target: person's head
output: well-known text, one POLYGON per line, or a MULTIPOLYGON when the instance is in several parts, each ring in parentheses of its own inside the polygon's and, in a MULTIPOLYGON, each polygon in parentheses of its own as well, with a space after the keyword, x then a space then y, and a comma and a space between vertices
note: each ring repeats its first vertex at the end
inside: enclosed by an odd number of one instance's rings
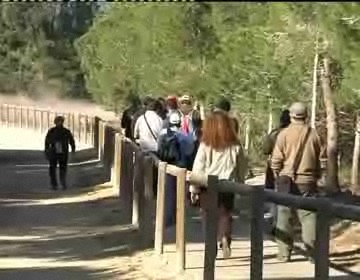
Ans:
POLYGON ((54 122, 55 126, 59 127, 63 126, 65 120, 63 116, 56 116, 54 120, 54 122))
POLYGON ((166 100, 166 104, 168 109, 170 110, 174 110, 178 109, 178 104, 177 97, 175 96, 168 96, 166 100))
POLYGON ((181 128, 180 127, 181 123, 181 119, 179 114, 175 112, 174 112, 169 115, 169 127, 181 128))
POLYGON ((239 141, 233 125, 232 119, 225 112, 217 111, 218 112, 213 112, 208 115, 204 122, 202 129, 202 136, 201 141, 206 145, 216 150, 222 150, 228 147, 239 144, 239 141))
POLYGON ((143 98, 143 102, 142 102, 145 107, 147 107, 149 103, 151 103, 154 99, 150 96, 146 96, 143 98))
POLYGON ((214 111, 217 111, 221 110, 225 112, 230 112, 231 108, 231 104, 229 100, 228 99, 224 97, 220 97, 216 102, 214 105, 214 111))
POLYGON ((193 104, 190 96, 188 95, 183 95, 183 96, 179 98, 179 105, 180 109, 183 114, 189 114, 193 109, 193 104))
POLYGON ((290 122, 291 124, 290 111, 287 109, 286 109, 282 111, 280 115, 279 123, 279 127, 281 128, 285 128, 285 127, 289 126, 290 122))
POLYGON ((292 104, 289 110, 290 112, 291 121, 305 121, 307 117, 307 110, 306 105, 300 102, 296 102, 292 104))
POLYGON ((163 110, 163 107, 161 103, 158 99, 155 99, 151 98, 153 99, 149 100, 146 106, 146 110, 153 111, 154 111, 159 114, 161 114, 163 110))
POLYGON ((128 102, 130 106, 134 107, 138 107, 141 106, 141 101, 140 97, 136 94, 129 94, 127 98, 127 102, 128 102))
POLYGON ((144 100, 144 103, 146 110, 156 111, 157 107, 157 103, 159 103, 159 101, 153 98, 146 98, 148 99, 144 100))

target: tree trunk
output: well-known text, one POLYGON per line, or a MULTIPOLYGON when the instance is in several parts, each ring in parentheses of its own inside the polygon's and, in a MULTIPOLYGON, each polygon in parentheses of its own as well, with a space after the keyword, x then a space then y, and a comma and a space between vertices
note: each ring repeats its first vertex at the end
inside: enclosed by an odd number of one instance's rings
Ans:
POLYGON ((273 121, 272 106, 272 101, 270 98, 269 103, 269 109, 268 124, 268 134, 270 134, 272 130, 273 126, 273 121))
POLYGON ((318 54, 317 49, 316 47, 316 52, 314 57, 313 76, 312 94, 312 98, 311 117, 311 127, 314 128, 315 128, 316 124, 316 116, 317 98, 317 77, 318 59, 318 54))
POLYGON ((245 147, 244 147, 247 154, 249 153, 250 139, 250 118, 249 116, 246 120, 245 135, 245 147))
POLYGON ((351 189, 354 194, 360 193, 359 182, 359 168, 360 148, 360 117, 358 114, 357 116, 355 132, 355 137, 353 155, 352 165, 351 182, 351 189))
POLYGON ((330 62, 328 57, 324 57, 321 72, 321 84, 323 93, 324 103, 326 108, 327 134, 327 165, 326 188, 331 192, 335 192, 339 190, 338 171, 338 129, 336 108, 334 100, 333 93, 331 88, 330 71, 330 62))

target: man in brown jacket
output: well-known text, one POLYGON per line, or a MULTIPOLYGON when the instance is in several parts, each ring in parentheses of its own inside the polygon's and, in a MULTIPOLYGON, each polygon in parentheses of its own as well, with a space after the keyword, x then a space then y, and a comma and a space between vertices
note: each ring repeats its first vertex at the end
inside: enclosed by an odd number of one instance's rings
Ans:
MULTIPOLYGON (((310 197, 316 195, 317 191, 317 181, 320 177, 324 161, 325 150, 324 150, 319 136, 315 130, 310 128, 306 123, 307 115, 307 110, 305 104, 296 102, 290 108, 291 124, 282 130, 277 137, 271 160, 271 167, 274 172, 275 178, 286 176, 292 178, 293 184, 291 193, 298 195, 310 197), (294 167, 295 158, 300 146, 304 147, 298 156, 298 168, 294 167), (304 142, 302 146, 299 141, 304 142)), ((290 261, 290 258, 293 245, 293 226, 291 223, 293 215, 295 211, 287 207, 278 205, 278 214, 276 226, 276 236, 279 252, 278 259, 284 261, 290 261)), ((313 261, 313 251, 315 239, 315 229, 316 217, 314 212, 298 209, 296 212, 302 227, 302 238, 309 255, 309 259, 313 261)), ((280 183, 276 187, 278 192, 281 188, 280 183)))

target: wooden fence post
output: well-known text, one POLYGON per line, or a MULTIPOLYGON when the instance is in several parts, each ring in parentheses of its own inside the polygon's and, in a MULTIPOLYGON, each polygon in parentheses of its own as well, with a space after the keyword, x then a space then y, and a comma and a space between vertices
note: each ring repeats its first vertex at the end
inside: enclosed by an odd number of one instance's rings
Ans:
POLYGON ((77 118, 78 134, 78 141, 81 142, 81 114, 77 114, 77 118))
POLYGON ((46 129, 47 131, 50 127, 50 111, 47 111, 46 116, 46 129))
POLYGON ((37 128, 36 121, 36 110, 33 106, 33 113, 32 111, 33 119, 33 125, 32 129, 36 130, 35 129, 37 128))
POLYGON ((98 159, 101 161, 105 160, 104 159, 104 152, 105 128, 105 123, 101 121, 99 124, 98 135, 99 139, 98 140, 99 145, 98 146, 98 159))
POLYGON ((144 210, 143 225, 142 229, 144 233, 143 238, 143 243, 144 247, 152 246, 154 242, 154 232, 153 217, 154 207, 153 184, 154 180, 153 175, 153 165, 154 163, 151 157, 145 155, 144 162, 144 199, 143 204, 144 210))
POLYGON ((120 133, 116 133, 114 137, 115 137, 114 142, 114 157, 113 176, 113 187, 118 188, 119 188, 120 184, 121 168, 121 143, 122 143, 121 139, 121 135, 120 133))
POLYGON ((206 232, 205 241, 204 269, 203 275, 203 279, 210 280, 214 280, 215 268, 215 263, 217 248, 217 237, 218 229, 217 231, 218 223, 218 195, 217 191, 219 182, 218 181, 218 177, 214 176, 209 176, 208 179, 207 197, 206 206, 206 221, 205 228, 206 232))
POLYGON ((7 127, 9 127, 10 119, 10 112, 9 105, 6 105, 6 121, 7 127))
POLYGON ((16 116, 16 110, 15 106, 11 106, 12 108, 12 127, 16 127, 16 123, 15 118, 16 120, 15 114, 16 116))
POLYGON ((20 121, 20 128, 23 128, 23 108, 24 107, 20 106, 20 117, 19 115, 20 121))
POLYGON ((250 232, 251 236, 251 251, 250 274, 250 280, 263 280, 263 241, 264 219, 264 208, 265 196, 263 187, 254 187, 254 188, 251 194, 251 227, 250 232))
POLYGON ((84 140, 84 144, 88 144, 88 133, 89 123, 89 119, 87 115, 85 117, 85 131, 84 140))
POLYGON ((26 111, 25 121, 26 125, 25 123, 27 129, 29 129, 29 123, 30 119, 29 121, 30 117, 30 110, 27 106, 26 111))
POLYGON ((121 165, 120 188, 120 197, 122 208, 124 213, 123 215, 126 222, 131 223, 132 219, 132 195, 133 197, 132 191, 133 177, 134 167, 132 163, 133 154, 132 151, 131 143, 124 140, 122 142, 122 154, 121 165))
POLYGON ((143 214, 142 212, 144 209, 141 204, 143 203, 144 187, 144 160, 143 153, 138 149, 135 153, 134 171, 133 192, 133 200, 132 223, 133 225, 138 226, 140 235, 142 237, 144 233, 142 229, 143 229, 143 214))
POLYGON ((164 233, 165 203, 165 191, 166 171, 167 163, 165 162, 159 162, 158 169, 158 180, 157 193, 156 212, 155 235, 155 243, 154 241, 155 252, 158 254, 163 254, 164 233))
POLYGON ((183 168, 179 170, 176 178, 177 182, 176 189, 177 194, 176 221, 176 240, 177 262, 177 268, 178 272, 182 272, 185 270, 186 260, 186 253, 185 232, 185 228, 186 220, 185 209, 186 189, 185 191, 186 183, 186 169, 183 168))
POLYGON ((42 110, 38 111, 40 112, 40 130, 39 128, 40 132, 43 132, 43 111, 42 110))
POLYGON ((99 130, 100 122, 100 118, 96 117, 94 118, 93 129, 93 148, 94 146, 95 150, 98 150, 99 148, 99 130))
POLYGON ((316 236, 314 252, 315 266, 315 275, 314 280, 325 280, 329 279, 329 251, 330 229, 331 209, 329 200, 323 198, 319 198, 320 209, 317 213, 316 218, 316 236))
MULTIPOLYGON (((77 135, 75 124, 75 116, 73 112, 71 115, 71 129, 73 132, 74 137, 76 138, 77 135)), ((79 139, 76 140, 79 141, 79 139)))

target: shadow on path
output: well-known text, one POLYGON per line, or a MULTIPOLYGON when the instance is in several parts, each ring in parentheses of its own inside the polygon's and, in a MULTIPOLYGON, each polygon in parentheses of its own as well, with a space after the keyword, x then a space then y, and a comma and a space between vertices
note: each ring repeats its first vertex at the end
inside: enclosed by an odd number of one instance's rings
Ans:
POLYGON ((118 279, 142 279, 133 269, 129 260, 131 254, 137 250, 138 236, 135 228, 127 225, 121 214, 122 210, 118 198, 113 196, 114 189, 104 186, 95 188, 85 188, 62 193, 57 192, 47 193, 35 193, 22 195, 18 193, 15 197, 11 195, 0 194, 0 219, 2 223, 2 228, 0 236, 0 279, 30 280, 35 279, 47 280, 118 279), (121 261, 126 261, 122 266, 121 261))

